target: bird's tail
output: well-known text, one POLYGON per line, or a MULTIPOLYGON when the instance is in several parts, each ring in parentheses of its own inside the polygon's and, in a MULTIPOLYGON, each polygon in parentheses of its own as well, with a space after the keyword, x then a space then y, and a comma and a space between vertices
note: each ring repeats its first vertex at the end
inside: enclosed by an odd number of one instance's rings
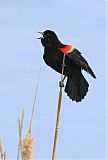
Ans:
POLYGON ((68 77, 67 82, 65 87, 65 91, 69 97, 71 100, 72 98, 72 101, 80 102, 86 95, 88 91, 89 84, 88 83, 82 74, 82 72, 78 78, 77 78, 75 74, 71 75, 73 76, 71 77, 72 76, 68 77))

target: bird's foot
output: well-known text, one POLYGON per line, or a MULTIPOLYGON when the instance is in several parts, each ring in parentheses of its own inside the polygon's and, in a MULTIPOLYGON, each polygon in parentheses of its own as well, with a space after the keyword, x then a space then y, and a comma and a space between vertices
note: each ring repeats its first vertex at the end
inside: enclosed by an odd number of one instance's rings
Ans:
POLYGON ((62 67, 66 67, 67 65, 66 64, 62 64, 62 67))
POLYGON ((59 87, 64 87, 64 85, 63 81, 60 81, 59 83, 59 87))

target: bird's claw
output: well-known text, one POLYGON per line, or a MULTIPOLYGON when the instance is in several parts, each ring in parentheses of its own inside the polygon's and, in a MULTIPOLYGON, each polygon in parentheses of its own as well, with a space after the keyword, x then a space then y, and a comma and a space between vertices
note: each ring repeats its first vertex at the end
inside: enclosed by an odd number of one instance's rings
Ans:
POLYGON ((66 67, 67 65, 66 64, 62 64, 62 67, 66 67))
POLYGON ((59 87, 64 87, 64 85, 63 81, 60 81, 59 83, 59 87))

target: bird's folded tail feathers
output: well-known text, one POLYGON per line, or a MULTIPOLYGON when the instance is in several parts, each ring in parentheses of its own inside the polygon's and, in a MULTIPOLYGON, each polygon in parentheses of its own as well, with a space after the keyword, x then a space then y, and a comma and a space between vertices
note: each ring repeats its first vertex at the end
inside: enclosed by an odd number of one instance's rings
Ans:
POLYGON ((71 77, 72 76, 68 77, 67 82, 65 87, 65 91, 71 100, 72 98, 72 101, 81 102, 82 98, 83 100, 86 95, 88 91, 89 84, 88 83, 82 74, 83 73, 81 73, 79 78, 76 78, 75 75, 71 75, 73 76, 71 77))
POLYGON ((93 71, 90 67, 88 64, 87 71, 93 78, 97 78, 96 77, 93 71))

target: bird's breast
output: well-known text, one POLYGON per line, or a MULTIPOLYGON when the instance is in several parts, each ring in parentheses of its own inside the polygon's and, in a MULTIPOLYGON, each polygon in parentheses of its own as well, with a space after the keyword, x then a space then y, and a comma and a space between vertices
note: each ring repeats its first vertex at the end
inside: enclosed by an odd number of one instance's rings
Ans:
POLYGON ((43 57, 45 61, 50 61, 48 62, 55 63, 53 62, 58 63, 62 63, 63 55, 56 49, 47 49, 46 51, 45 49, 44 56, 43 57))
POLYGON ((49 51, 45 51, 43 57, 44 60, 46 64, 58 72, 61 73, 62 63, 63 55, 62 54, 57 52, 57 50, 53 50, 49 51))

